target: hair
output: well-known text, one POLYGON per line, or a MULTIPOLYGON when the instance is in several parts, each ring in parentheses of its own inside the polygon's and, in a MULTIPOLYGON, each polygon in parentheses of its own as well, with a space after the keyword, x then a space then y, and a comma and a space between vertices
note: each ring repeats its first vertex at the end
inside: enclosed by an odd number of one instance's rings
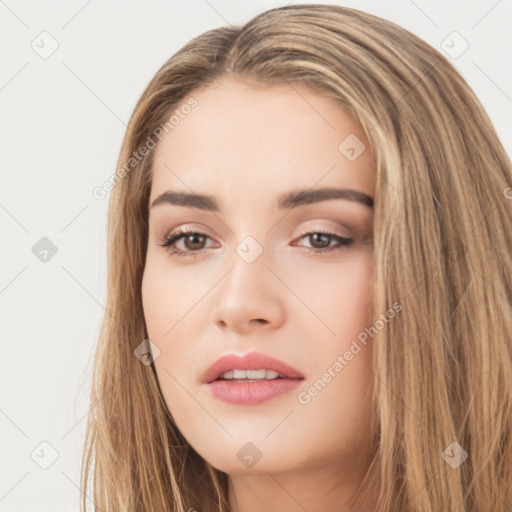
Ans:
MULTIPOLYGON (((363 485, 377 485, 378 499, 377 512, 478 512, 504 512, 512 507, 512 198, 512 164, 486 112, 465 80, 443 55, 415 35, 393 23, 355 9, 338 6, 301 4, 267 10, 241 26, 214 28, 194 38, 166 61, 145 88, 130 118, 119 155, 118 169, 125 165, 183 100, 223 78, 236 78, 252 84, 303 86, 337 101, 355 115, 371 145, 376 172, 372 301, 374 319, 398 300, 404 311, 390 322, 373 342, 374 412, 372 427, 378 442, 363 485), (467 459, 454 469, 441 454, 455 441, 467 452, 467 459)), ((211 466, 191 447, 175 424, 162 397, 154 366, 141 364, 133 352, 148 337, 142 308, 141 287, 148 239, 148 207, 154 151, 150 151, 114 184, 109 202, 107 304, 95 355, 91 398, 81 476, 83 511, 89 498, 100 511, 184 512, 198 503, 201 511, 229 511, 227 474, 211 466)))

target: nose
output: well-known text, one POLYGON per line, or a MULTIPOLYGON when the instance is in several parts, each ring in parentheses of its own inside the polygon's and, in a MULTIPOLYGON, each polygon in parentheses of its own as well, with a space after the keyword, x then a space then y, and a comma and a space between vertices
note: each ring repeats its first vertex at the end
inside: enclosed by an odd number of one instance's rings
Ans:
POLYGON ((251 263, 247 262, 242 258, 235 254, 232 267, 218 286, 213 313, 215 322, 220 329, 236 331, 238 333, 247 333, 256 328, 274 329, 279 327, 284 322, 285 310, 283 302, 284 291, 283 286, 274 274, 266 265, 264 254, 251 263))

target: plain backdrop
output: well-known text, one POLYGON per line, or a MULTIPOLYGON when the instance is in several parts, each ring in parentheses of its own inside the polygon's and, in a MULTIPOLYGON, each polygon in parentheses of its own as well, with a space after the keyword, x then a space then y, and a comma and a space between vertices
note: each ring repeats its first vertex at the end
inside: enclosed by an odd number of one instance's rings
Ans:
MULTIPOLYGON (((211 28, 244 23, 259 12, 292 2, 215 0, 163 1, 86 1, 34 2, 4 0, 0 2, 0 106, 1 176, 0 199, 1 254, 0 277, 0 326, 2 355, 0 362, 0 512, 66 512, 79 510, 79 466, 88 410, 91 363, 104 310, 106 270, 106 227, 108 199, 96 200, 91 192, 113 174, 126 124, 140 94, 159 67, 190 39, 211 28)), ((451 60, 480 98, 509 154, 512 154, 512 73, 510 63, 512 51, 512 1, 478 1, 374 0, 370 1, 311 2, 350 6, 388 19, 413 32, 443 53, 443 41, 454 41, 451 60)))

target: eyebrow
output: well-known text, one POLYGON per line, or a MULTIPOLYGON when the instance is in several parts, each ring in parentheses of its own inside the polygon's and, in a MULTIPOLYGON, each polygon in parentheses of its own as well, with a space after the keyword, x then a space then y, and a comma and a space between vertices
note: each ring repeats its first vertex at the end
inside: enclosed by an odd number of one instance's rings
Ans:
MULTIPOLYGON (((340 188, 322 188, 314 190, 300 189, 289 192, 282 195, 278 198, 277 205, 278 209, 289 209, 300 206, 307 205, 327 200, 341 199, 360 203, 373 210, 373 198, 366 194, 352 189, 340 188)), ((168 204, 193 208, 215 212, 220 212, 221 208, 216 198, 207 195, 190 193, 168 190, 157 197, 152 203, 150 209, 160 204, 168 204)))

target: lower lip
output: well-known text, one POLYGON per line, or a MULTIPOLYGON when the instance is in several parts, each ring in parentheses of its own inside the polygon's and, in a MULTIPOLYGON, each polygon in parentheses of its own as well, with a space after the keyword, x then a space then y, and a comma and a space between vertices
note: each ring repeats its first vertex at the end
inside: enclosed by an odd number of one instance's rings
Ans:
POLYGON ((252 405, 264 402, 282 394, 291 392, 298 387, 302 379, 274 379, 276 380, 237 382, 232 382, 225 380, 217 380, 208 384, 210 390, 215 397, 225 402, 242 405, 252 405))

